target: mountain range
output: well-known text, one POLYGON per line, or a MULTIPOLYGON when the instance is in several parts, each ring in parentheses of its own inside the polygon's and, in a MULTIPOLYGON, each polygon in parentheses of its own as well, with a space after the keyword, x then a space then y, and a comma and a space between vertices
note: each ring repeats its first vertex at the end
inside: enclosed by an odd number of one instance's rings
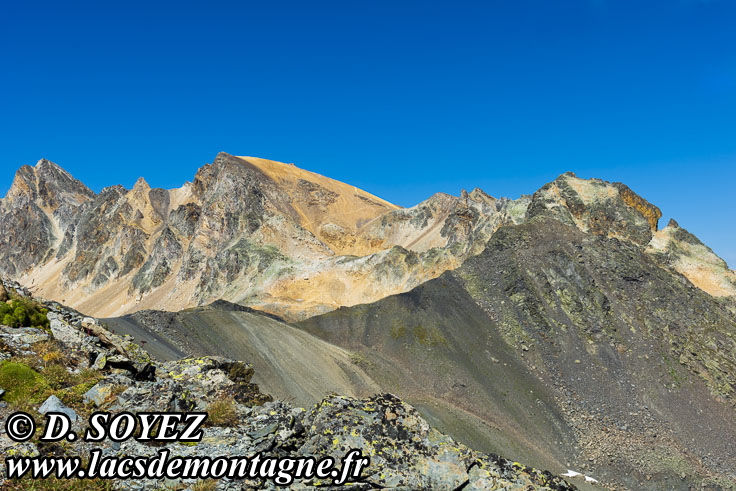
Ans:
POLYGON ((478 189, 455 196, 439 193, 410 208, 401 208, 357 188, 288 164, 221 153, 180 189, 153 189, 141 177, 131 191, 116 185, 95 193, 58 166, 46 160, 19 169, 7 195, 0 202, 0 275, 12 278, 41 297, 66 304, 144 342, 151 355, 167 362, 190 355, 220 355, 253 363, 259 388, 275 397, 307 406, 333 393, 359 398, 390 391, 412 404, 432 425, 472 448, 520 460, 559 473, 578 468, 612 488, 686 489, 693 487, 727 488, 736 485, 736 273, 700 240, 672 220, 660 229, 661 211, 625 185, 565 174, 531 194, 516 199, 494 198, 478 189))

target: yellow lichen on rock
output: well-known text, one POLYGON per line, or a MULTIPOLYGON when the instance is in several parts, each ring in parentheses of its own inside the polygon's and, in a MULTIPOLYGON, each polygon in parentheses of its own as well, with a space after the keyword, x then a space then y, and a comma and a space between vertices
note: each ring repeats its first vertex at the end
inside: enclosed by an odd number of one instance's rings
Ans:
POLYGON ((632 191, 631 189, 623 185, 619 185, 619 194, 625 203, 639 212, 640 214, 646 218, 650 225, 652 231, 657 231, 658 227, 658 222, 662 215, 662 214, 659 208, 651 204, 632 191))

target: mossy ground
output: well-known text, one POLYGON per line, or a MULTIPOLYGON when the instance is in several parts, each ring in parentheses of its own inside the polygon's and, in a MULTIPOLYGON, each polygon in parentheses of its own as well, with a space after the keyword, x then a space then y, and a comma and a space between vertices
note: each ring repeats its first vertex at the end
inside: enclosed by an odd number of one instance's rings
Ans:
POLYGON ((4 400, 10 403, 15 403, 29 400, 45 385, 42 376, 25 364, 13 362, 4 362, 0 364, 0 386, 6 390, 4 400))
POLYGON ((74 370, 75 367, 65 365, 66 359, 59 345, 50 341, 33 344, 33 356, 16 356, 7 361, 0 363, 0 386, 6 390, 3 399, 15 409, 33 413, 50 395, 55 395, 66 405, 83 417, 92 409, 83 402, 83 395, 102 378, 98 372, 88 369, 74 370))

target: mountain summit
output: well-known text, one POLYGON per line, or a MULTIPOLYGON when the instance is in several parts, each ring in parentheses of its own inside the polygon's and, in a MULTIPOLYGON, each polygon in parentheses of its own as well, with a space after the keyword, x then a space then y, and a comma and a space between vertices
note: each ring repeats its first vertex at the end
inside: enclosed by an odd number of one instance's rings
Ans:
POLYGON ((403 292, 458 266, 484 249, 487 241, 501 227, 550 216, 587 232, 630 242, 659 258, 663 264, 686 275, 695 285, 716 296, 736 296, 736 277, 717 256, 675 224, 658 231, 659 210, 622 184, 580 179, 569 172, 530 196, 514 200, 494 198, 477 189, 457 197, 440 193, 411 208, 403 209, 355 187, 285 163, 219 153, 213 162, 200 168, 191 182, 172 190, 153 188, 141 177, 130 191, 120 186, 107 187, 97 195, 58 166, 46 160, 19 169, 9 192, 0 203, 0 225, 9 232, 0 239, 0 271, 48 298, 59 300, 91 315, 114 316, 149 308, 177 310, 222 299, 247 305, 291 319, 300 319, 403 292))

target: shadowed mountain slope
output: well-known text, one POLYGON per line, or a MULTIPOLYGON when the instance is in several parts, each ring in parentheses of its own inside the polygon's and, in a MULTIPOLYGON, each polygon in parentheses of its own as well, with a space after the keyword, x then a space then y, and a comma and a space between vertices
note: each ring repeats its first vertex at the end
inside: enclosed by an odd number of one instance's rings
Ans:
POLYGON ((349 352, 288 325, 275 318, 236 305, 219 302, 208 307, 191 309, 177 313, 157 311, 143 311, 123 317, 103 320, 112 331, 121 334, 128 334, 142 342, 147 351, 159 360, 167 361, 189 356, 219 355, 237 359, 250 359, 260 372, 254 379, 268 393, 280 399, 307 406, 315 404, 332 392, 357 397, 367 397, 380 391, 378 387, 362 368, 354 363, 349 352))
MULTIPOLYGON (((634 243, 581 232, 574 224, 539 215, 525 224, 499 228, 483 252, 459 268, 408 292, 368 305, 345 308, 301 322, 298 326, 331 342, 360 352, 376 363, 367 372, 388 386, 394 381, 382 379, 385 365, 413 382, 416 391, 399 392, 410 401, 428 392, 494 425, 516 426, 546 453, 606 481, 633 488, 687 487, 696 484, 730 486, 736 482, 736 423, 733 394, 736 383, 736 318, 721 302, 693 286, 684 276, 662 267, 634 243)), ((452 433, 452 418, 436 423, 452 433)), ((504 442, 490 442, 499 451, 504 442)))

